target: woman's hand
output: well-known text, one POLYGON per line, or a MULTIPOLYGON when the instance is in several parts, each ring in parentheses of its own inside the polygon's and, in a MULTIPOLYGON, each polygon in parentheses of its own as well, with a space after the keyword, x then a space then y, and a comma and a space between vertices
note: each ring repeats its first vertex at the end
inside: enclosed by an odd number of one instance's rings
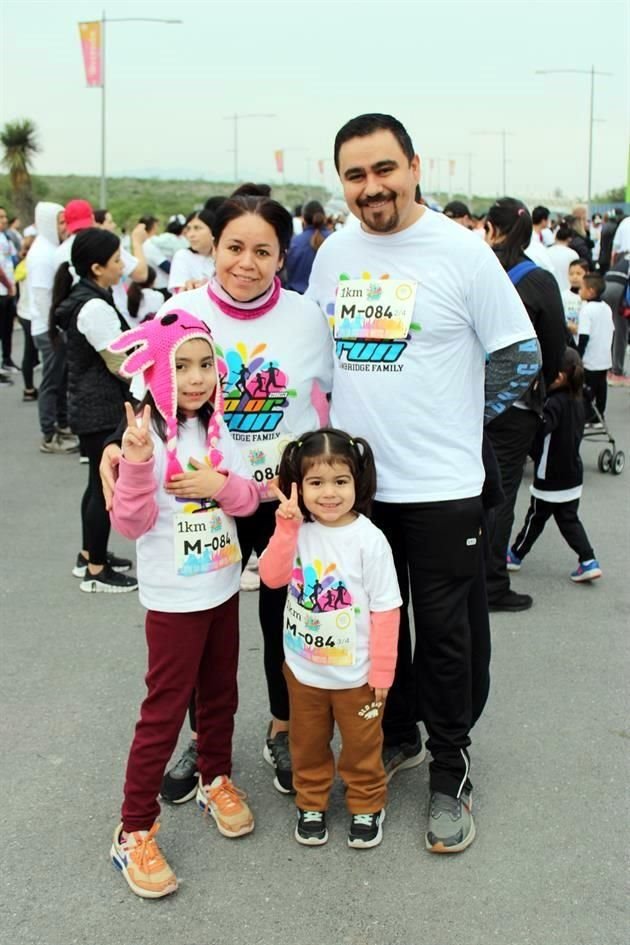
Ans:
POLYGON ((188 463, 194 467, 193 471, 189 471, 173 475, 165 487, 167 494, 180 498, 214 498, 226 482, 227 476, 219 472, 212 467, 191 457, 188 463))
POLYGON ((276 512, 276 516, 288 520, 303 521, 303 516, 298 503, 298 491, 296 482, 291 484, 291 491, 288 499, 274 483, 270 484, 270 490, 278 500, 280 504, 276 512))
POLYGON ((150 432, 151 410, 150 405, 145 405, 139 425, 130 402, 125 402, 125 409, 127 420, 127 427, 122 439, 122 454, 126 461, 133 463, 145 463, 153 456, 154 446, 150 432))
POLYGON ((106 510, 111 511, 116 480, 118 476, 118 467, 122 453, 120 447, 116 444, 112 443, 106 447, 103 453, 99 467, 99 471, 103 493, 105 501, 106 510))

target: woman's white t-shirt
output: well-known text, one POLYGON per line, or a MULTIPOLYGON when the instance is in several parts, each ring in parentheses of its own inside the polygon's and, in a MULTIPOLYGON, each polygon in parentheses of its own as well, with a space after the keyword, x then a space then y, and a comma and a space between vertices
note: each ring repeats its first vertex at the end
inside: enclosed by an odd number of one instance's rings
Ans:
MULTIPOLYGON (((219 360, 219 372, 224 379, 224 417, 233 439, 242 452, 257 485, 262 500, 269 499, 268 486, 277 473, 281 453, 287 442, 320 426, 318 415, 311 399, 314 381, 326 392, 331 388, 333 363, 332 340, 325 320, 316 304, 295 292, 282 290, 277 304, 267 313, 255 318, 239 319, 224 314, 211 299, 206 285, 180 294, 163 304, 156 317, 162 317, 171 310, 183 309, 207 324, 212 333, 219 360)), ((140 395, 140 388, 133 384, 132 392, 140 395)))
POLYGON ((174 255, 171 264, 168 281, 168 290, 172 293, 182 288, 188 281, 205 279, 210 280, 215 270, 214 262, 211 256, 205 256, 195 252, 188 248, 178 250, 174 255))
MULTIPOLYGON (((215 571, 183 576, 177 572, 175 560, 175 515, 183 513, 194 513, 208 504, 201 500, 179 500, 167 493, 164 488, 166 465, 166 448, 164 442, 152 431, 154 446, 154 475, 157 485, 156 499, 158 506, 158 517, 152 529, 137 540, 137 568, 140 602, 148 609, 170 612, 188 612, 211 609, 226 601, 238 591, 240 584, 241 565, 239 561, 215 571)), ((187 421, 179 426, 176 452, 181 465, 185 470, 191 456, 202 463, 207 455, 205 431, 200 421, 195 418, 187 421)), ((219 450, 224 454, 221 468, 248 478, 249 472, 224 423, 220 422, 219 450)), ((229 522, 234 522, 231 516, 225 515, 229 522)))
POLYGON ((369 664, 370 613, 387 611, 400 607, 402 603, 391 549, 383 533, 362 514, 347 526, 329 527, 316 522, 305 523, 300 527, 293 572, 289 585, 284 630, 285 660, 298 680, 305 685, 327 689, 356 688, 368 681, 369 664))

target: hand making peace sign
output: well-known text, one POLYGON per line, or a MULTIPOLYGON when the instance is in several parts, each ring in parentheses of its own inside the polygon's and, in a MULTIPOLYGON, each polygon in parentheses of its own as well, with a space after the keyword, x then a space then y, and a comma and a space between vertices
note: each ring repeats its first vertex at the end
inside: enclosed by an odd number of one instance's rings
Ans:
POLYGON ((279 501, 279 506, 276 511, 276 515, 287 520, 303 521, 303 516, 298 503, 298 488, 296 483, 292 483, 289 499, 287 498, 279 488, 274 483, 270 485, 270 489, 279 501))
POLYGON ((150 432, 151 410, 150 404, 145 405, 139 425, 130 402, 125 402, 125 408, 127 423, 127 427, 122 439, 123 456, 128 462, 135 463, 147 462, 153 455, 154 447, 150 432))

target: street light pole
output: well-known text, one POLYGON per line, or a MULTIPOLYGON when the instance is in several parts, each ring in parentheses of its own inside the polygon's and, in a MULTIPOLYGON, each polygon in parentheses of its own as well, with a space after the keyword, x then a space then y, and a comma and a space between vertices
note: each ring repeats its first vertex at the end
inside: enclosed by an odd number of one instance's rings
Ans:
POLYGON ((507 160, 507 145, 506 140, 507 136, 512 136, 512 133, 503 128, 498 130, 487 130, 472 132, 476 135, 490 135, 501 136, 502 144, 502 186, 503 196, 506 196, 507 192, 506 172, 507 160))
POLYGON ((103 10, 101 21, 101 76, 102 80, 101 119, 101 164, 100 187, 100 206, 105 209, 107 205, 106 166, 106 64, 105 58, 106 52, 106 23, 121 22, 154 22, 166 24, 182 24, 183 20, 146 17, 114 18, 107 18, 103 10))
POLYGON ((234 147, 233 167, 234 179, 234 183, 238 185, 238 121, 241 119, 266 118, 273 118, 278 117, 274 114, 261 113, 239 114, 235 113, 232 115, 224 116, 224 120, 230 120, 234 122, 234 131, 233 135, 234 147))
POLYGON ((560 74, 573 74, 590 75, 590 102, 589 125, 588 148, 587 191, 587 217, 590 217, 590 208, 592 193, 592 169, 593 147, 594 103, 595 76, 612 76, 612 73, 600 71, 596 71, 593 64, 589 70, 583 69, 548 69, 534 70, 537 75, 560 74))

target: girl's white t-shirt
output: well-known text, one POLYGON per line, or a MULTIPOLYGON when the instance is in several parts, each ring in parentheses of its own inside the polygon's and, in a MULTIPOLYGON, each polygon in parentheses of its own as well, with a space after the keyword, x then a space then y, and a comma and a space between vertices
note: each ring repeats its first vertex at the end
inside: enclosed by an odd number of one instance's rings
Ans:
MULTIPOLYGON (((327 393, 331 388, 333 363, 332 340, 325 320, 316 304, 295 292, 282 290, 277 304, 270 311, 256 318, 238 319, 223 313, 211 299, 205 285, 197 289, 178 294, 163 305, 156 317, 161 318, 170 311, 183 309, 207 324, 211 331, 217 351, 219 372, 224 379, 224 419, 254 478, 262 500, 271 499, 267 487, 277 473, 280 456, 288 441, 320 427, 318 415, 311 399, 314 381, 327 393)), ((134 384, 131 391, 137 396, 141 395, 140 388, 134 384)))
POLYGON ((215 269, 214 262, 211 256, 205 256, 194 252, 189 248, 179 249, 174 255, 171 264, 168 281, 168 290, 172 293, 176 290, 180 289, 190 280, 210 279, 214 273, 215 269))
POLYGON ((305 523, 300 527, 293 572, 288 590, 288 600, 284 624, 284 646, 286 662, 297 679, 305 685, 326 689, 355 688, 367 683, 369 668, 370 613, 387 611, 400 607, 402 603, 391 549, 383 533, 362 514, 351 524, 339 527, 328 527, 316 522, 305 523), (342 647, 345 655, 354 652, 353 665, 335 665, 336 655, 342 647), (345 634, 355 640, 344 645, 345 634))
POLYGON ((491 248, 468 230, 426 207, 423 216, 409 228, 391 235, 374 235, 352 225, 330 236, 317 252, 307 293, 333 321, 337 290, 347 280, 362 280, 374 293, 387 292, 386 280, 402 280, 405 285, 416 284, 415 303, 407 336, 383 342, 347 339, 336 341, 331 412, 332 425, 367 439, 375 453, 378 476, 377 499, 391 503, 438 501, 479 496, 485 478, 481 455, 486 354, 535 337, 534 329, 520 298, 491 248))
MULTIPOLYGON (((185 576, 178 574, 175 561, 175 515, 185 513, 193 513, 208 505, 204 500, 179 500, 167 494, 164 488, 166 465, 166 446, 158 435, 152 431, 154 446, 154 474, 157 484, 156 499, 158 506, 158 517, 152 529, 137 540, 137 568, 140 602, 148 609, 166 612, 190 612, 210 609, 223 603, 239 591, 241 566, 240 561, 215 571, 185 576)), ((207 455, 205 431, 200 421, 194 418, 179 426, 176 454, 185 470, 191 456, 202 463, 207 455)), ((225 425, 220 421, 219 449, 223 454, 222 468, 248 478, 249 472, 225 425)), ((231 515, 225 517, 233 523, 231 515)))

